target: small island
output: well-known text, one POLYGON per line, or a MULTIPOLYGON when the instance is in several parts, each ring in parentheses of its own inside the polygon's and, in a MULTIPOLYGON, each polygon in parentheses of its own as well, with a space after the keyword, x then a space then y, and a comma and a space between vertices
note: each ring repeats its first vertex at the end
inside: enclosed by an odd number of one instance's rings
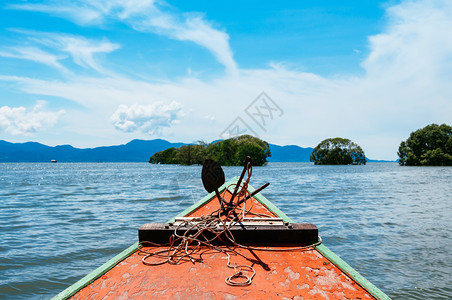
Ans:
POLYGON ((353 164, 357 165, 366 164, 366 158, 364 152, 361 147, 354 143, 348 139, 336 137, 323 140, 322 142, 313 149, 310 159, 316 165, 346 165, 353 164))
POLYGON ((452 166, 452 127, 445 124, 440 125, 432 124, 412 132, 407 140, 401 142, 398 153, 399 159, 399 165, 404 166, 452 166))
POLYGON ((224 166, 242 166, 244 161, 247 156, 251 157, 253 161, 253 166, 261 166, 267 163, 267 157, 271 156, 269 144, 265 141, 250 135, 244 135, 208 144, 202 142, 192 145, 184 145, 178 148, 173 147, 156 153, 149 158, 149 163, 156 164, 178 164, 183 165, 202 164, 206 158, 212 159, 224 166))

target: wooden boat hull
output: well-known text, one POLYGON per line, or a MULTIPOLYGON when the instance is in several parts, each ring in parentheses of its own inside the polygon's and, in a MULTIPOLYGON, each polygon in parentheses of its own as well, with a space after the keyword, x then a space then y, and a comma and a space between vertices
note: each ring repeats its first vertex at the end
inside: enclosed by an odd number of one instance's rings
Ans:
MULTIPOLYGON (((224 252, 206 249, 202 254, 202 262, 186 262, 178 264, 159 263, 159 258, 150 258, 155 265, 150 266, 142 263, 145 253, 137 251, 138 244, 134 244, 119 255, 88 275, 77 283, 59 294, 53 299, 151 299, 156 297, 166 299, 234 299, 238 298, 257 299, 390 299, 386 295, 368 281, 323 245, 308 246, 304 243, 281 244, 275 245, 268 243, 235 248, 236 253, 227 256, 224 252), (227 266, 229 261, 233 265, 251 265, 255 273, 249 286, 230 286, 224 281, 235 272, 227 266)), ((293 221, 259 193, 252 198, 253 212, 260 215, 282 218, 285 223, 293 221)), ((208 214, 220 207, 213 192, 176 217, 195 217, 208 214)), ((167 246, 151 246, 149 251, 165 251, 167 246)), ((234 180, 223 185, 220 191, 225 190, 234 180)), ((251 193, 254 189, 249 185, 248 189, 251 193)), ((146 246, 141 250, 148 251, 146 246)), ((175 218, 168 222, 173 223, 175 218)), ((223 195, 228 194, 227 189, 223 195)))

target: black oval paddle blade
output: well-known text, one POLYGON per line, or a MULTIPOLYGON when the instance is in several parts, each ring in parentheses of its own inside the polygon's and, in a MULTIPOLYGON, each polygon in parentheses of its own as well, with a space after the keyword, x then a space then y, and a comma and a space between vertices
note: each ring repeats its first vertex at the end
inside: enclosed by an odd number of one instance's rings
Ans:
POLYGON ((204 162, 201 176, 204 187, 209 194, 214 191, 223 185, 225 181, 225 175, 222 169, 220 164, 210 159, 206 159, 204 162))

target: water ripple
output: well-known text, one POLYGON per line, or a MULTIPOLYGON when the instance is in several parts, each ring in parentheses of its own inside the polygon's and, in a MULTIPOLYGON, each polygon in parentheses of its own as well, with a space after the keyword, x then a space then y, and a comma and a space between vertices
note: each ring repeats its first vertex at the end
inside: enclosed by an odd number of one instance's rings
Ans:
MULTIPOLYGON (((151 165, 146 163, 50 164, 0 164, 0 298, 17 299, 47 299, 56 294, 137 241, 137 228, 145 222, 164 222, 206 195, 200 178, 201 166, 177 166, 151 165)), ((264 191, 265 196, 297 222, 311 222, 318 226, 325 244, 364 276, 394 299, 452 299, 449 276, 452 272, 452 243, 451 222, 452 168, 430 168, 400 167, 393 163, 371 164, 364 166, 316 166, 306 163, 271 163, 267 166, 254 168, 251 184, 257 187, 268 181, 272 184, 264 191)), ((227 179, 241 173, 241 167, 224 167, 227 179)))

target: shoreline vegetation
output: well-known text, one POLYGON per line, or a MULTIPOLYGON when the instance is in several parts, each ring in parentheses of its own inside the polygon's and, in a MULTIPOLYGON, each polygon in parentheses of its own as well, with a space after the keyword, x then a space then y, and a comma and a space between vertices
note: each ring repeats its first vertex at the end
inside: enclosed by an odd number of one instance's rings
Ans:
MULTIPOLYGON (((149 162, 155 164, 178 164, 183 165, 202 164, 205 159, 212 159, 225 166, 240 166, 244 160, 246 156, 252 156, 255 166, 261 166, 267 163, 267 157, 271 156, 270 147, 268 143, 250 135, 243 135, 238 137, 208 144, 201 142, 195 145, 185 145, 178 148, 173 147, 156 153, 150 157, 149 162)), ((452 166, 452 127, 445 124, 440 125, 432 124, 413 132, 406 141, 402 141, 397 153, 399 157, 398 162, 400 166, 452 166)), ((348 139, 338 137, 325 139, 314 148, 308 159, 316 165, 365 165, 368 161, 363 150, 360 146, 348 139)))
MULTIPOLYGON (((144 162, 148 163, 150 156, 156 153, 173 147, 177 148, 184 145, 195 144, 195 143, 172 142, 162 139, 144 140, 134 139, 127 143, 119 145, 103 146, 92 148, 77 148, 70 145, 64 145, 50 146, 36 142, 14 143, 0 140, 0 163, 12 163, 29 162, 34 163, 38 162, 49 163, 53 160, 57 160, 60 163, 74 162, 89 163, 126 162, 144 162)), ((282 145, 269 144, 271 156, 267 158, 267 162, 309 162, 309 157, 313 149, 312 147, 308 147, 304 148, 296 145, 282 145)))
POLYGON ((310 161, 317 165, 357 165, 366 164, 366 159, 365 154, 361 147, 350 140, 343 138, 337 137, 333 138, 325 139, 314 148, 310 157, 310 161))
POLYGON ((125 144, 90 148, 77 148, 70 145, 49 146, 36 142, 14 143, 0 140, 0 163, 45 162, 57 161, 58 163, 71 162, 101 163, 106 162, 147 162, 165 164, 179 164, 183 165, 202 164, 204 158, 211 158, 226 166, 242 165, 242 162, 247 155, 256 156, 254 165, 263 165, 269 162, 313 162, 318 165, 350 164, 350 159, 343 155, 346 151, 348 140, 360 151, 348 151, 352 154, 357 154, 352 157, 351 164, 365 164, 365 162, 397 162, 402 166, 452 166, 452 127, 445 124, 432 124, 412 132, 407 140, 401 142, 397 154, 399 159, 391 160, 375 160, 365 157, 361 148, 347 139, 337 138, 324 140, 314 148, 308 147, 304 148, 296 145, 286 145, 282 146, 271 144, 251 136, 243 136, 223 141, 217 141, 210 144, 201 141, 196 144, 190 144, 178 142, 170 142, 162 139, 146 140, 135 139, 125 144), (343 158, 341 163, 329 160, 334 157, 343 158))
POLYGON ((399 165, 404 166, 452 166, 452 127, 445 124, 438 125, 436 124, 432 124, 412 132, 407 140, 401 142, 398 153, 399 159, 399 165))
POLYGON ((224 166, 241 166, 248 155, 252 158, 254 166, 261 166, 267 164, 267 157, 271 156, 270 146, 267 142, 250 135, 244 135, 208 144, 201 141, 194 145, 184 145, 177 148, 173 147, 156 153, 149 158, 149 163, 156 164, 168 164, 191 165, 195 164, 202 165, 205 159, 212 159, 224 166))

